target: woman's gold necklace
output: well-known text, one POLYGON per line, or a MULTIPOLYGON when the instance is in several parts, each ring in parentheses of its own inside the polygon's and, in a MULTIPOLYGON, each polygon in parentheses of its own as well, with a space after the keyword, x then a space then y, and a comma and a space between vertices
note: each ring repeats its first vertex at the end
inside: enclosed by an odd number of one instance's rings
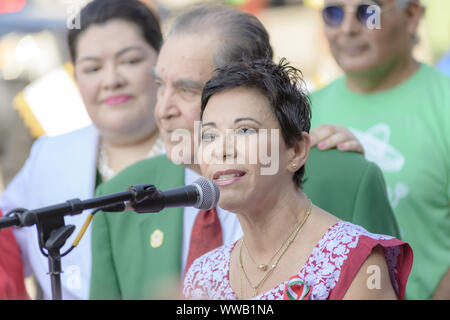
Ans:
POLYGON ((297 228, 295 227, 287 239, 279 248, 273 255, 270 259, 267 264, 257 264, 251 255, 247 247, 244 239, 242 239, 243 246, 244 246, 246 250, 248 255, 252 261, 257 267, 260 270, 265 272, 266 270, 267 272, 267 268, 270 263, 274 258, 280 251, 287 242, 288 239, 291 238, 296 231, 297 228))
POLYGON ((257 267, 260 270, 265 272, 266 270, 267 272, 267 268, 270 263, 274 258, 280 251, 287 242, 293 235, 295 232, 299 232, 297 230, 297 228, 300 223, 300 221, 299 221, 292 231, 290 235, 289 235, 287 239, 272 256, 267 264, 259 264, 255 262, 249 251, 244 239, 242 239, 243 244, 246 250, 248 255, 252 261, 257 267))
MULTIPOLYGON (((269 262, 271 261, 282 248, 284 248, 281 252, 274 264, 272 264, 271 268, 257 285, 253 285, 249 279, 247 274, 243 266, 242 259, 242 249, 243 245, 246 246, 244 241, 242 238, 239 255, 240 271, 240 294, 242 298, 242 274, 244 275, 249 285, 254 291, 252 296, 256 296, 259 289, 265 282, 273 272, 282 257, 287 250, 290 246, 296 237, 299 231, 305 223, 311 212, 312 207, 312 203, 309 199, 309 205, 303 220, 299 221, 293 231, 278 250, 276 251, 274 255, 269 262)), ((254 261, 246 247, 249 256, 253 262, 257 265, 254 261)), ((260 264, 258 268, 264 271, 260 264)), ((267 265, 265 265, 265 269, 267 269, 267 265)))

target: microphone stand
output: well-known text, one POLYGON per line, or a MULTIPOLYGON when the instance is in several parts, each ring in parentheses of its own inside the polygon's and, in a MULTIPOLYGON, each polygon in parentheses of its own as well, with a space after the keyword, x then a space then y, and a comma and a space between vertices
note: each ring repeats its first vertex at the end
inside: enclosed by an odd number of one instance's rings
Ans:
POLYGON ((154 185, 138 185, 129 187, 127 191, 94 198, 83 201, 76 199, 69 200, 63 203, 32 210, 21 208, 13 209, 0 219, 0 229, 13 226, 22 227, 36 225, 38 234, 39 246, 42 254, 48 258, 49 270, 53 300, 62 300, 62 294, 60 273, 62 273, 61 262, 61 257, 70 252, 69 250, 61 256, 60 250, 75 229, 75 225, 65 225, 64 216, 69 215, 76 215, 81 213, 87 209, 94 209, 106 211, 124 211, 125 207, 124 202, 129 201, 132 203, 137 203, 150 197, 159 195, 159 191, 154 185), (45 253, 44 248, 49 252, 45 253))

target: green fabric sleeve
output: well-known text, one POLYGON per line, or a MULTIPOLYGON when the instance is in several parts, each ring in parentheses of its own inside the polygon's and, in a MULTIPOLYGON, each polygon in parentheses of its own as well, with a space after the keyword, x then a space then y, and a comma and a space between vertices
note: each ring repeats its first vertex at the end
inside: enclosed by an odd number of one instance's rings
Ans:
POLYGON ((366 160, 363 155, 353 152, 343 152, 333 149, 322 151, 317 148, 312 148, 305 166, 305 173, 303 185, 303 190, 314 204, 345 221, 360 225, 370 232, 399 237, 398 226, 388 198, 386 186, 381 172, 377 165, 366 160))
POLYGON ((372 232, 386 234, 400 239, 400 234, 397 222, 390 204, 388 198, 385 181, 381 171, 374 163, 368 162, 366 169, 361 177, 360 184, 358 188, 352 217, 352 224, 371 226, 372 232), (371 212, 373 214, 367 214, 367 212, 371 212))

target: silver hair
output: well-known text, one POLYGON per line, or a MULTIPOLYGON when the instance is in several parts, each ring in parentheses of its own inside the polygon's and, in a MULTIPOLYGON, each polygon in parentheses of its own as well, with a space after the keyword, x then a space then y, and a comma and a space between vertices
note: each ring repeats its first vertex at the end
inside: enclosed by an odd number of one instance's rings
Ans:
POLYGON ((270 43, 270 38, 268 32, 262 24, 256 17, 226 5, 197 5, 181 14, 175 18, 166 39, 175 34, 197 34, 208 33, 219 39, 217 51, 214 60, 215 68, 219 68, 233 62, 238 61, 244 56, 251 57, 255 59, 268 56, 272 59, 273 53, 270 43))

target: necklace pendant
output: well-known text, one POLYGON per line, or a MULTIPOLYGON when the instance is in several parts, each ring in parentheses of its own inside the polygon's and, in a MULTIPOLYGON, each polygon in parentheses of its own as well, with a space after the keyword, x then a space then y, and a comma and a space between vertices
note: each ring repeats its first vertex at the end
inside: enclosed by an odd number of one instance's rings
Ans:
POLYGON ((258 268, 263 271, 266 271, 267 269, 267 265, 263 264, 260 264, 258 268))

